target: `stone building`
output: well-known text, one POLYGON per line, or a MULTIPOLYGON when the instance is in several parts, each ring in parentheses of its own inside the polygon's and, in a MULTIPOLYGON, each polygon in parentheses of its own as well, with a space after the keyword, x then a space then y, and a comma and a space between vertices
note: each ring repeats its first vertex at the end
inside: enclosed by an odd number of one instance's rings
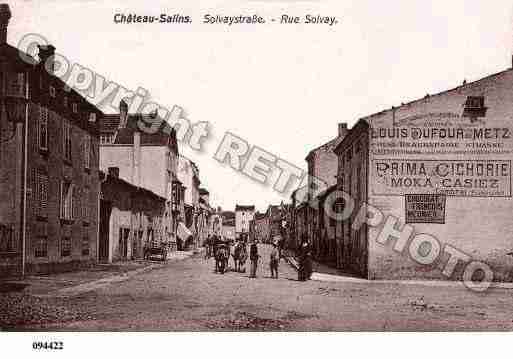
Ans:
POLYGON ((170 241, 173 247, 177 248, 179 244, 176 237, 178 221, 183 221, 185 217, 184 198, 185 189, 177 176, 178 160, 179 156, 175 130, 167 125, 156 113, 150 114, 129 114, 127 103, 120 101, 120 114, 106 115, 101 119, 100 136, 100 169, 106 173, 109 167, 115 167, 119 169, 119 178, 124 180, 138 187, 144 188, 166 199, 166 211, 164 217, 164 229, 166 240, 170 241))
POLYGON ((298 204, 296 212, 300 219, 296 220, 296 244, 305 236, 309 240, 312 247, 315 258, 320 261, 327 263, 334 263, 333 243, 336 241, 334 228, 331 226, 332 222, 325 220, 325 212, 322 206, 325 196, 337 182, 338 164, 338 160, 337 156, 333 151, 342 141, 346 136, 348 131, 346 123, 338 123, 338 129, 337 136, 326 143, 310 151, 306 158, 308 169, 308 184, 306 193, 302 190, 295 193, 296 197, 304 196, 301 200, 302 203, 298 204))
POLYGON ((0 4, 0 89, 1 93, 0 116, 0 277, 34 272, 43 273, 72 269, 88 265, 97 260, 99 187, 98 154, 98 120, 103 116, 102 112, 73 90, 68 88, 53 72, 53 56, 56 50, 52 45, 39 46, 39 57, 38 61, 7 43, 7 29, 11 15, 8 5, 0 4))
POLYGON ((204 245, 205 242, 208 237, 209 233, 209 226, 210 218, 214 211, 210 205, 209 192, 206 188, 198 188, 199 199, 199 203, 200 213, 198 217, 198 240, 200 245, 204 245))
MULTIPOLYGON (((511 163, 513 155, 513 70, 509 69, 474 82, 464 83, 460 86, 371 115, 360 120, 335 150, 339 160, 337 188, 352 196, 356 208, 366 202, 384 216, 379 225, 352 225, 358 220, 355 213, 341 223, 338 233, 344 233, 339 242, 339 267, 367 278, 430 278, 461 279, 471 263, 482 262, 491 267, 495 280, 511 280, 511 258, 507 255, 513 248, 511 236, 513 232, 511 185, 511 163), (460 253, 455 262, 455 252, 460 253)), ((481 264, 476 264, 482 276, 488 273, 481 264)))
POLYGON ((269 218, 266 213, 256 212, 254 218, 250 224, 250 231, 251 239, 254 239, 262 243, 268 243, 270 236, 270 223, 269 218))
POLYGON ((255 211, 255 205, 240 205, 236 204, 235 211, 235 227, 237 235, 243 233, 249 233, 250 220, 253 220, 255 211))
POLYGON ((224 239, 224 240, 235 241, 236 237, 235 230, 235 220, 234 218, 226 220, 223 220, 222 227, 222 235, 224 239))
POLYGON ((110 167, 105 179, 101 184, 101 207, 99 241, 99 261, 104 262, 109 262, 143 258, 143 250, 146 245, 159 246, 165 239, 165 225, 166 199, 144 188, 135 186, 119 177, 119 169, 110 167))
POLYGON ((181 182, 184 190, 184 215, 183 213, 184 222, 187 227, 193 234, 193 243, 187 244, 192 247, 197 248, 199 244, 199 230, 198 226, 200 223, 198 216, 200 215, 199 198, 200 200, 199 187, 201 182, 199 178, 199 170, 197 166, 194 162, 179 154, 178 162, 177 175, 178 180, 181 182))

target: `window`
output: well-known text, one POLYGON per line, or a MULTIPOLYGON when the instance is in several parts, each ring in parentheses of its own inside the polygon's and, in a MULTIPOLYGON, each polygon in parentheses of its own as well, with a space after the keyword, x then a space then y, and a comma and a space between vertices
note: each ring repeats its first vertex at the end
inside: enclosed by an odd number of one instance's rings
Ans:
POLYGON ((91 168, 90 167, 91 141, 91 136, 89 135, 85 135, 83 144, 84 158, 84 167, 87 169, 91 168))
POLYGON ((48 150, 48 109, 44 107, 40 106, 39 107, 39 117, 38 136, 38 140, 39 148, 42 150, 48 150))
POLYGON ((82 245, 81 254, 84 256, 89 256, 90 252, 89 236, 85 235, 82 240, 82 245))
POLYGON ((36 258, 43 258, 48 256, 48 238, 45 236, 40 236, 36 238, 36 240, 34 248, 34 254, 36 258))
POLYGON ((89 188, 87 187, 85 187, 83 191, 82 206, 82 216, 84 221, 87 222, 88 222, 89 214, 89 188))
POLYGON ((484 104, 484 96, 468 96, 466 101, 465 106, 468 109, 481 109, 485 107, 484 104))
POLYGON ((13 227, 10 225, 0 224, 0 252, 11 252, 15 251, 14 232, 13 227))
POLYGON ((78 105, 77 103, 73 103, 72 106, 72 111, 75 113, 79 112, 78 111, 78 105))
POLYGON ((12 74, 7 76, 7 91, 6 91, 8 95, 19 97, 23 97, 24 95, 24 73, 18 73, 13 76, 12 74))
POLYGON ((89 122, 93 122, 92 123, 96 122, 96 113, 92 112, 91 112, 89 116, 89 122))
POLYGON ((114 142, 114 135, 112 134, 104 134, 100 136, 100 140, 101 144, 110 144, 114 142))
POLYGON ((47 216, 46 209, 47 211, 48 193, 49 183, 48 175, 41 170, 36 170, 36 199, 37 203, 36 207, 37 215, 43 217, 47 216))
POLYGON ((63 103, 64 107, 66 107, 67 109, 68 105, 68 98, 66 95, 63 99, 63 103))
POLYGON ((485 105, 485 100, 484 96, 468 96, 466 101, 464 105, 463 117, 466 117, 470 118, 472 122, 477 120, 480 117, 486 117, 487 108, 485 105))
POLYGON ((61 240, 61 257, 67 257, 71 255, 71 238, 69 237, 63 237, 61 240))
POLYGON ((73 219, 73 209, 74 189, 74 185, 71 183, 66 181, 62 181, 61 186, 61 194, 60 211, 60 215, 62 219, 71 220, 73 219))
POLYGON ((55 87, 51 86, 49 88, 49 92, 51 97, 55 97, 56 95, 56 91, 55 87))
POLYGON ((64 158, 67 160, 71 161, 72 157, 72 147, 71 130, 71 126, 69 122, 65 121, 63 121, 63 148, 64 158))

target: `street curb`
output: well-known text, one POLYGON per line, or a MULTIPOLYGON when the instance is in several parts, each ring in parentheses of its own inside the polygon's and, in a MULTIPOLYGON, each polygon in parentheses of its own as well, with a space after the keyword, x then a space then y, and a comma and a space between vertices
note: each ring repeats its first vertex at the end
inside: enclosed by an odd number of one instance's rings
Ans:
POLYGON ((142 268, 104 278, 98 280, 60 289, 51 293, 43 294, 33 294, 34 297, 47 298, 55 298, 72 297, 101 288, 114 283, 120 283, 128 280, 140 274, 152 271, 152 270, 164 267, 166 264, 180 261, 191 258, 202 251, 193 251, 191 252, 183 252, 183 255, 171 257, 166 262, 151 264, 142 268))
POLYGON ((299 270, 299 266, 295 258, 287 256, 283 256, 284 260, 297 271, 299 270))

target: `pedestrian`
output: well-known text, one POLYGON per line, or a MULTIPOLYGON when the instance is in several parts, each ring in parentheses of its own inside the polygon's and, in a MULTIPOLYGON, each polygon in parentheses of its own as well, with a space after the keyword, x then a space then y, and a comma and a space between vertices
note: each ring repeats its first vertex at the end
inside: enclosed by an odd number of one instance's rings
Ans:
POLYGON ((304 281, 310 279, 311 275, 311 257, 310 248, 306 234, 303 234, 302 241, 299 249, 298 264, 298 281, 304 281))
POLYGON ((271 278, 278 278, 278 270, 279 262, 280 258, 278 249, 276 243, 273 243, 273 248, 270 254, 270 264, 271 278))
POLYGON ((254 239, 250 247, 250 257, 251 265, 250 278, 256 278, 257 267, 259 258, 257 243, 254 239))

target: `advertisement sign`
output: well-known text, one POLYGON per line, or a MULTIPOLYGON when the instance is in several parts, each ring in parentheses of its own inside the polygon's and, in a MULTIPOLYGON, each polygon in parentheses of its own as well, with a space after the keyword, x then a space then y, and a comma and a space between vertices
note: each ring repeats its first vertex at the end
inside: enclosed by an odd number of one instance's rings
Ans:
POLYGON ((405 215, 406 223, 434 223, 445 224, 445 213, 446 195, 442 194, 409 194, 405 196, 405 215))

